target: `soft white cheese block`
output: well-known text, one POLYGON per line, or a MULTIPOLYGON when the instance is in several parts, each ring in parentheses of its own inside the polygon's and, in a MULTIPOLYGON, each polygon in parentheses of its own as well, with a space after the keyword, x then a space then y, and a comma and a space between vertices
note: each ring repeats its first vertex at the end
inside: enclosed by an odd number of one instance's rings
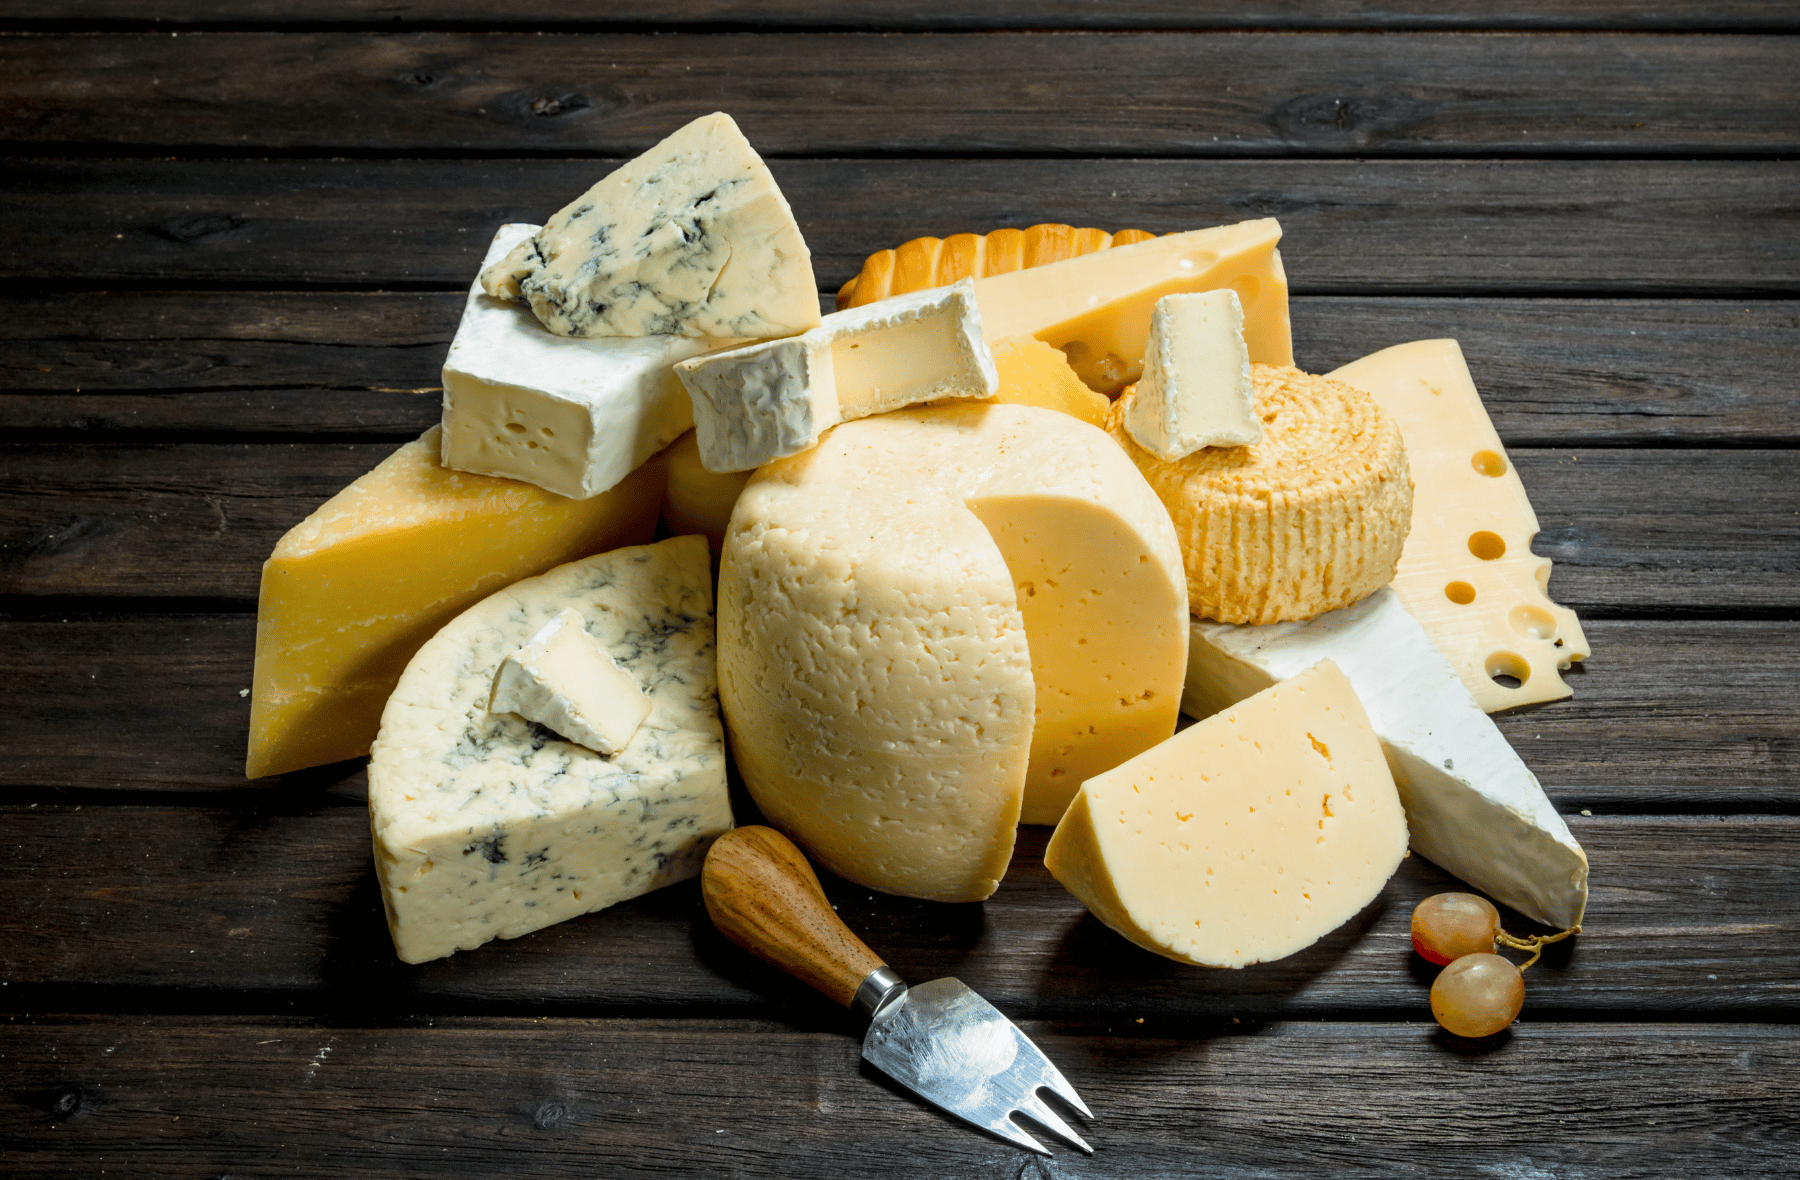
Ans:
POLYGON ((766 166, 729 116, 716 112, 693 121, 605 178, 556 214, 532 238, 483 271, 481 281, 488 294, 507 299, 524 298, 547 329, 564 336, 641 336, 659 334, 747 338, 791 335, 819 324, 820 308, 810 254, 787 203, 766 166))
POLYGON ((586 631, 581 613, 568 608, 559 612, 518 651, 505 657, 495 677, 488 707, 491 712, 511 712, 545 727, 558 735, 610 758, 624 748, 651 711, 651 703, 634 678, 586 631))
POLYGON ((1565 930, 1581 921, 1588 895, 1586 857, 1535 778, 1389 587, 1357 604, 1307 621, 1251 626, 1194 621, 1182 711, 1201 719, 1329 658, 1344 671, 1369 714, 1404 802, 1413 848, 1474 887, 1536 921, 1565 930))
MULTIPOLYGON (((485 295, 478 282, 473 285, 443 368, 442 463, 455 470, 518 479, 571 498, 584 499, 605 492, 692 426, 691 402, 671 369, 676 362, 741 343, 676 335, 588 339, 554 335, 526 308, 485 295)), ((486 260, 493 263, 539 228, 527 224, 506 224, 497 231, 486 260)))
POLYGON ((680 363, 674 370, 691 394, 702 463, 714 472, 745 471, 813 447, 823 431, 838 423, 944 398, 990 399, 998 392, 999 377, 985 341, 971 279, 950 286, 907 294, 826 316, 820 326, 798 337, 750 345, 680 363))
POLYGON ((1262 439, 1262 426, 1255 403, 1242 306, 1235 291, 1228 289, 1162 297, 1153 310, 1142 375, 1124 413, 1124 425, 1136 443, 1167 461, 1177 461, 1205 447, 1255 444, 1262 439))
POLYGON ((710 567, 704 538, 688 536, 588 557, 500 590, 447 624, 412 659, 386 707, 369 766, 369 800, 377 873, 397 954, 406 962, 423 962, 501 938, 515 937, 697 875, 711 840, 732 827, 717 701, 710 567), (579 611, 589 632, 630 673, 650 699, 651 711, 628 744, 611 761, 517 716, 487 709, 492 682, 501 663, 562 610, 579 611))

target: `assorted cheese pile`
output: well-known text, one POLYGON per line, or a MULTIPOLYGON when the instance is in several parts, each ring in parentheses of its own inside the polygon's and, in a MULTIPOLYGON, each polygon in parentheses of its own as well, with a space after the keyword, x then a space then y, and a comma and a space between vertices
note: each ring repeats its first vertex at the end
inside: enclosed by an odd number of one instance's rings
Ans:
POLYGON ((731 826, 726 747, 758 809, 832 871, 876 890, 939 901, 980 901, 1000 884, 1019 823, 1054 824, 1046 865, 1097 917, 1134 943, 1186 963, 1233 968, 1294 953, 1366 907, 1411 847, 1538 922, 1575 926, 1586 901, 1586 858, 1486 712, 1568 694, 1555 672, 1589 653, 1576 619, 1545 595, 1549 562, 1529 554, 1536 521, 1452 340, 1402 345, 1322 377, 1294 369, 1278 225, 1271 219, 1157 237, 1055 226, 921 239, 875 255, 824 316, 807 247, 775 180, 729 118, 717 113, 689 124, 537 226, 499 228, 444 365, 443 419, 284 536, 263 570, 248 775, 278 774, 368 753, 374 857, 397 953, 417 963, 586 913, 696 874, 710 841, 731 826))

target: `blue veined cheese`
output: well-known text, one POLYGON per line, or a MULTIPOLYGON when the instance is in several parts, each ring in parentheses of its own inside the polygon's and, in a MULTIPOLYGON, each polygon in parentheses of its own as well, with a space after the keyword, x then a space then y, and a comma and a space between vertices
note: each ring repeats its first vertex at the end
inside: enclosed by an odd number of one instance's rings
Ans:
POLYGON ((1194 621, 1182 711, 1202 719, 1329 658, 1347 675, 1379 738, 1404 805, 1413 848, 1454 875, 1535 921, 1565 929, 1580 922, 1588 896, 1587 858, 1539 784, 1391 588, 1384 588, 1355 605, 1305 621, 1253 626, 1194 621))
POLYGON ((716 113, 697 119, 609 175, 555 215, 537 234, 481 273, 484 290, 499 298, 524 299, 547 329, 565 336, 639 336, 657 334, 724 337, 788 336, 819 324, 821 315, 810 254, 787 203, 765 165, 728 115, 716 113))
POLYGON ((422 962, 541 928, 697 875, 711 840, 732 827, 715 684, 711 574, 705 538, 689 536, 589 557, 505 588, 457 617, 418 651, 388 702, 369 766, 369 797, 377 872, 397 953, 404 962, 422 962), (487 707, 496 669, 559 612, 578 610, 590 634, 635 678, 653 707, 628 744, 611 761, 510 713, 491 713, 487 707))
MULTIPOLYGON (((488 296, 478 282, 472 285, 461 321, 443 367, 442 463, 451 469, 522 480, 571 498, 585 499, 607 491, 694 425, 690 400, 671 368, 677 362, 742 342, 670 335, 629 338, 574 338, 552 334, 526 308, 488 296)), ((539 229, 529 224, 506 224, 496 232, 485 262, 492 264, 539 229)))

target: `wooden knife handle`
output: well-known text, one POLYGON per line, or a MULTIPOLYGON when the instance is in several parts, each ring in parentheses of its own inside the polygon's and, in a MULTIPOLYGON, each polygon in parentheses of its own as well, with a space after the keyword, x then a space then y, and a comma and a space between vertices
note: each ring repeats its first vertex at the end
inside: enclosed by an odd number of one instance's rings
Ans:
POLYGON ((747 826, 728 831, 711 846, 702 871, 702 893, 707 912, 718 929, 738 945, 811 986, 848 1009, 862 980, 884 962, 845 926, 830 905, 810 864, 800 850, 780 832, 766 826, 747 826))

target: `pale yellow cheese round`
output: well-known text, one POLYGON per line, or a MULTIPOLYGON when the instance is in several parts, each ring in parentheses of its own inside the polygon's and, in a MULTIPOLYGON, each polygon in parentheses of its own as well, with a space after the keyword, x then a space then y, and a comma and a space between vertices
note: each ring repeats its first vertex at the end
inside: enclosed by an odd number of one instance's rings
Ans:
POLYGON ((1410 527, 1413 489, 1399 427, 1370 396, 1347 385, 1285 366, 1251 365, 1263 436, 1254 446, 1204 448, 1177 461, 1165 461, 1134 443, 1123 425, 1124 411, 1135 387, 1114 404, 1107 427, 1159 495, 1175 523, 1186 568, 1191 610, 1197 617, 1231 623, 1263 624, 1309 619, 1357 602, 1392 580, 1410 527))

